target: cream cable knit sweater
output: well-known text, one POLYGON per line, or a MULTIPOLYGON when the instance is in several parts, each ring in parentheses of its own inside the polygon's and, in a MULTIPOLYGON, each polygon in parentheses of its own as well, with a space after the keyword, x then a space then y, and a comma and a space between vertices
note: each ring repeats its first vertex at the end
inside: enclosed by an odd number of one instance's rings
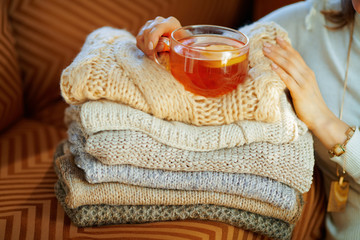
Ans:
MULTIPOLYGON (((305 124, 298 119, 286 97, 283 93, 280 98, 280 120, 273 123, 267 123, 255 121, 239 121, 232 124, 217 126, 205 126, 199 127, 186 124, 179 122, 172 122, 163 120, 141 111, 125 105, 106 101, 93 101, 87 102, 79 106, 72 106, 66 109, 65 116, 65 122, 69 125, 73 120, 80 123, 86 135, 91 135, 98 132, 108 130, 134 130, 143 132, 160 143, 173 147, 185 150, 194 151, 207 151, 233 147, 260 141, 275 144, 280 144, 295 141, 301 136, 305 134, 308 130, 305 124)), ((312 157, 307 160, 311 161, 312 157)))
POLYGON ((65 201, 69 208, 75 208, 85 205, 103 204, 116 205, 185 205, 200 204, 211 204, 240 209, 265 216, 272 217, 291 223, 296 223, 300 216, 303 204, 302 197, 299 193, 297 206, 293 209, 289 210, 278 208, 270 204, 251 199, 247 199, 236 195, 222 193, 203 191, 194 191, 174 190, 147 188, 118 183, 112 183, 90 184, 84 180, 83 172, 75 166, 72 155, 65 155, 55 159, 55 169, 60 179, 64 184, 65 189, 67 195, 65 201))
POLYGON ((136 47, 135 39, 129 32, 108 27, 100 28, 89 35, 81 51, 71 64, 62 73, 60 86, 62 95, 68 104, 79 104, 91 100, 105 99, 125 104, 163 119, 174 121, 179 121, 196 125, 216 125, 227 124, 242 120, 252 120, 270 122, 280 120, 279 98, 285 88, 284 84, 270 66, 271 61, 263 55, 262 48, 264 42, 270 42, 276 45, 275 38, 279 36, 288 41, 287 33, 275 23, 263 23, 247 27, 250 43, 249 64, 250 68, 248 77, 244 83, 239 85, 237 89, 230 93, 218 98, 207 98, 190 93, 168 72, 149 59, 136 47))

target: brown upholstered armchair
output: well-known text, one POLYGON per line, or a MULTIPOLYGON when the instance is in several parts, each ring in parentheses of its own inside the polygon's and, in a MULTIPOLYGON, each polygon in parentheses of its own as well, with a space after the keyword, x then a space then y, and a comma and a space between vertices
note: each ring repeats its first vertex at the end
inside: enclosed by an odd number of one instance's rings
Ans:
MULTIPOLYGON (((87 35, 94 30, 103 26, 111 26, 127 29, 135 35, 144 22, 159 15, 167 17, 172 15, 178 18, 183 25, 203 23, 221 25, 236 28, 251 21, 253 14, 257 18, 275 8, 294 1, 273 1, 273 6, 261 5, 261 1, 226 0, 103 0, 1 0, 0 30, 0 239, 82 239, 86 238, 131 239, 255 239, 255 235, 222 223, 199 221, 181 221, 133 225, 113 226, 80 229, 72 225, 54 196, 54 184, 57 178, 53 169, 53 155, 56 145, 67 136, 63 120, 63 115, 66 104, 60 96, 59 81, 62 70, 69 65, 79 51, 87 35)), ((319 224, 312 223, 295 231, 299 239, 309 239, 307 234, 318 230, 319 224)), ((306 199, 314 205, 321 200, 312 195, 306 199)))

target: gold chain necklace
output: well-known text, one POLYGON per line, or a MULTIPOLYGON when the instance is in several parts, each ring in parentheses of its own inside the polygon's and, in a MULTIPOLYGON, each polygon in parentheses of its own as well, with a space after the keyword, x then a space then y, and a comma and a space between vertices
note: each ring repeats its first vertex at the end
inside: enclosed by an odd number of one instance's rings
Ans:
MULTIPOLYGON (((336 172, 339 179, 338 181, 332 181, 331 184, 328 204, 327 211, 332 212, 337 212, 344 211, 346 207, 346 203, 348 198, 349 187, 349 183, 343 180, 346 173, 346 156, 344 153, 343 158, 342 175, 339 174, 338 164, 336 172)), ((348 72, 350 60, 351 46, 352 46, 354 27, 354 20, 351 24, 350 33, 350 37, 347 55, 346 66, 343 91, 341 104, 340 108, 339 119, 342 120, 344 103, 345 98, 348 79, 348 72)))

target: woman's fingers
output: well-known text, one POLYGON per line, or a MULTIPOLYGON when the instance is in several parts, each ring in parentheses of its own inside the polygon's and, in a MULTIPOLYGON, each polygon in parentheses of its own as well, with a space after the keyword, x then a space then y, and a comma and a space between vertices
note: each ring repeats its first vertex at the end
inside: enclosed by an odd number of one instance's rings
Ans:
POLYGON ((139 31, 138 35, 136 37, 137 43, 137 47, 143 51, 146 55, 151 56, 150 53, 152 52, 153 46, 149 46, 149 43, 147 39, 148 34, 154 26, 156 20, 159 20, 159 17, 155 19, 147 21, 144 25, 139 31))
POLYGON ((140 29, 137 36, 143 36, 144 30, 154 21, 152 20, 148 20, 140 29))
POLYGON ((154 51, 162 51, 166 47, 162 43, 158 45, 159 40, 161 36, 169 36, 172 31, 182 26, 176 18, 172 17, 165 18, 161 17, 158 17, 153 20, 148 21, 141 29, 138 34, 136 40, 137 38, 137 45, 144 53, 150 57, 152 57, 154 51))
POLYGON ((303 85, 305 80, 303 74, 298 70, 304 67, 301 61, 300 62, 297 55, 293 52, 286 46, 285 47, 284 45, 285 49, 280 46, 277 46, 269 43, 265 43, 264 46, 264 54, 280 67, 296 81, 298 85, 303 85))
POLYGON ((299 84, 294 80, 292 76, 289 75, 289 74, 276 64, 274 63, 271 64, 272 69, 276 72, 283 81, 287 87, 290 91, 291 92, 297 91, 299 87, 299 84))
POLYGON ((149 45, 157 46, 157 44, 161 36, 170 36, 171 32, 180 27, 181 27, 180 23, 179 22, 176 18, 172 17, 168 17, 170 18, 162 19, 161 21, 155 22, 157 23, 152 26, 154 26, 147 36, 146 41, 149 41, 149 45))
POLYGON ((146 50, 146 49, 144 41, 144 32, 153 21, 154 20, 150 20, 146 22, 140 29, 136 37, 136 43, 137 47, 143 51, 145 54, 146 50))
POLYGON ((165 18, 161 17, 156 17, 147 27, 144 31, 144 44, 148 51, 152 52, 155 47, 156 47, 157 41, 154 41, 154 38, 158 37, 159 39, 161 35, 158 36, 159 33, 162 34, 164 34, 159 32, 159 30, 161 29, 161 25, 163 22, 165 18))
POLYGON ((292 47, 290 43, 281 38, 278 37, 276 40, 280 47, 289 53, 287 54, 292 58, 290 59, 296 60, 297 67, 296 68, 305 80, 309 79, 313 79, 314 78, 309 78, 309 74, 313 74, 312 70, 310 69, 302 57, 299 52, 298 52, 292 47))
POLYGON ((272 68, 279 76, 283 81, 289 90, 292 97, 292 101, 297 115, 311 130, 313 126, 317 126, 320 119, 318 118, 319 112, 327 113, 328 110, 319 90, 314 72, 308 67, 301 56, 290 44, 285 41, 277 39, 278 45, 265 44, 263 49, 264 55, 271 59, 273 61, 272 68))

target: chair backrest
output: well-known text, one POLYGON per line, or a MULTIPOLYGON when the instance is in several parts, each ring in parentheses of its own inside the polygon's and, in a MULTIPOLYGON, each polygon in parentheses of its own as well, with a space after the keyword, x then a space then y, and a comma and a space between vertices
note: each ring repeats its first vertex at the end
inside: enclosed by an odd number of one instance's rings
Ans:
POLYGON ((17 59, 17 54, 15 48, 15 39, 13 36, 13 30, 8 18, 7 5, 9 0, 2 0, 0 3, 0 69, 0 132, 7 129, 11 124, 21 117, 23 111, 22 94, 22 88, 23 88, 20 76, 19 67, 17 59))

